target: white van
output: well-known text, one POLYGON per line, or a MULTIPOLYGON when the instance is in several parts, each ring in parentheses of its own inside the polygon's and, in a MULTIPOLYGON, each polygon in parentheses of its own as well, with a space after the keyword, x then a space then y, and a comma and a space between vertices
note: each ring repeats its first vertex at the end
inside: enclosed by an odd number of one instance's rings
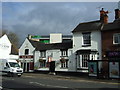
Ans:
POLYGON ((3 73, 7 73, 9 75, 7 76, 12 76, 16 75, 20 77, 23 73, 23 70, 17 62, 16 60, 2 59, 0 59, 0 62, 1 70, 3 73))

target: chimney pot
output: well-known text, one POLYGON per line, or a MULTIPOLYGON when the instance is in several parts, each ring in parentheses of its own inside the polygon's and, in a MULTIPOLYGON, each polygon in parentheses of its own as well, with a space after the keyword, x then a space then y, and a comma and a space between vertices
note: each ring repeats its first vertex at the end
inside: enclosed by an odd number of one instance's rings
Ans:
POLYGON ((120 18, 120 10, 119 9, 115 9, 115 19, 116 19, 120 18))
POLYGON ((100 21, 104 23, 105 24, 109 23, 108 22, 108 14, 107 16, 108 12, 109 11, 104 11, 104 9, 103 7, 101 11, 100 9, 100 21))

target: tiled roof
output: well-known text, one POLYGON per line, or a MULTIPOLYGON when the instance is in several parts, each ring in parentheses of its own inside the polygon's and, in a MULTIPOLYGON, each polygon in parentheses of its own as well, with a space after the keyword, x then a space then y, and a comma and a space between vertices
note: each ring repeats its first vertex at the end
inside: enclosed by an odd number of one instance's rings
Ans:
POLYGON ((42 43, 37 41, 29 40, 31 44, 35 47, 35 49, 40 51, 41 50, 46 50, 59 49, 67 49, 72 48, 72 40, 70 41, 59 43, 48 44, 42 43))
POLYGON ((111 23, 105 24, 102 30, 102 31, 107 30, 115 30, 119 29, 120 31, 120 19, 116 20, 115 21, 111 23))
POLYGON ((86 23, 81 23, 71 32, 75 32, 86 31, 97 30, 101 30, 101 25, 103 24, 99 21, 101 20, 96 20, 98 21, 84 22, 86 23))
POLYGON ((96 21, 87 22, 83 23, 81 23, 71 32, 77 32, 86 31, 99 30, 105 31, 106 30, 115 30, 120 29, 120 19, 115 20, 114 22, 106 24, 103 24, 100 20, 96 21))

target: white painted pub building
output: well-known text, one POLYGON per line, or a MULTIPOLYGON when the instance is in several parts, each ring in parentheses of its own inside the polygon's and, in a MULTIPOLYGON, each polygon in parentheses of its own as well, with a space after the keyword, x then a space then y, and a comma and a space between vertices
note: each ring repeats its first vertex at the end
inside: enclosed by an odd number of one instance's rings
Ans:
MULTIPOLYGON (((34 70, 43 71, 49 71, 50 63, 51 61, 52 63, 52 67, 54 67, 55 71, 68 71, 69 65, 71 61, 70 57, 72 53, 72 38, 70 37, 67 38, 65 35, 65 38, 62 34, 58 33, 53 33, 55 34, 50 34, 50 38, 49 39, 50 41, 47 41, 47 43, 40 42, 41 38, 40 36, 39 39, 34 39, 34 40, 28 37, 31 37, 29 36, 27 37, 19 49, 19 59, 21 62, 22 66, 24 70, 24 72, 33 72, 34 70)), ((43 42, 43 37, 42 40, 43 42)), ((48 40, 48 38, 46 39, 48 40)))

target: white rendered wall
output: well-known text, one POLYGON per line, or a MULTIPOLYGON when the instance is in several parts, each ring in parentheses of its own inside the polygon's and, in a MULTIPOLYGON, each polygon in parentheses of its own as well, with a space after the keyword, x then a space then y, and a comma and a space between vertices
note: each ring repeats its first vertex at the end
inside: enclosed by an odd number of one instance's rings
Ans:
POLYGON ((86 49, 97 50, 99 53, 99 59, 101 59, 101 32, 99 31, 92 31, 91 34, 91 46, 87 47, 82 47, 83 40, 82 39, 82 33, 74 33, 73 36, 73 53, 74 53, 78 50, 82 49, 86 49))
POLYGON ((39 69, 40 65, 39 58, 40 60, 40 51, 35 51, 34 54, 34 69, 37 70, 39 69))
POLYGON ((33 55, 33 53, 35 49, 32 45, 27 38, 26 38, 24 42, 20 48, 19 51, 19 57, 21 55, 25 55, 25 49, 29 49, 29 55, 33 55))
MULTIPOLYGON (((77 68, 76 57, 76 55, 75 55, 77 50, 83 49, 87 49, 96 50, 99 52, 99 60, 101 60, 101 32, 99 31, 92 31, 91 34, 91 46, 87 47, 83 47, 82 44, 83 46, 82 42, 83 44, 83 39, 82 32, 73 33, 73 59, 72 64, 74 64, 70 66, 73 67, 76 72, 77 68)), ((96 61, 98 59, 96 54, 96 61)))
POLYGON ((56 61, 60 59, 61 52, 59 52, 61 51, 57 49, 55 50, 47 50, 46 53, 46 58, 49 58, 47 57, 52 56, 52 61, 56 61))
POLYGON ((0 40, 0 53, 1 51, 0 55, 0 59, 5 59, 9 58, 9 56, 11 52, 11 44, 7 36, 8 35, 5 35, 1 37, 0 40))

